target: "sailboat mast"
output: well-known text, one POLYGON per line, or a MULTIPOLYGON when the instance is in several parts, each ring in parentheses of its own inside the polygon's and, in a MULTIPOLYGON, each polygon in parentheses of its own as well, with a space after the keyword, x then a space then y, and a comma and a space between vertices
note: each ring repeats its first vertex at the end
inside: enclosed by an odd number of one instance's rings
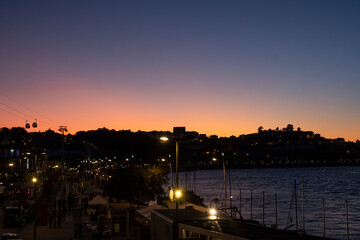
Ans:
POLYGON ((295 199, 295 205, 296 221, 296 229, 298 232, 298 210, 297 195, 297 188, 296 179, 294 182, 295 199))
POLYGON ((173 187, 174 182, 173 178, 172 165, 171 159, 171 155, 169 155, 170 169, 171 183, 171 187, 173 187))
POLYGON ((305 233, 305 208, 304 204, 305 206, 304 202, 305 198, 304 193, 304 177, 302 177, 302 229, 305 233))
POLYGON ((194 170, 193 175, 193 191, 196 195, 196 170, 194 170))
POLYGON ((232 197, 233 199, 232 195, 231 182, 231 171, 229 166, 228 170, 229 174, 229 191, 230 207, 230 213, 232 219, 233 217, 232 202, 232 197))
POLYGON ((225 164, 224 153, 222 153, 223 167, 224 183, 225 200, 225 216, 227 213, 227 194, 226 179, 226 175, 225 164))

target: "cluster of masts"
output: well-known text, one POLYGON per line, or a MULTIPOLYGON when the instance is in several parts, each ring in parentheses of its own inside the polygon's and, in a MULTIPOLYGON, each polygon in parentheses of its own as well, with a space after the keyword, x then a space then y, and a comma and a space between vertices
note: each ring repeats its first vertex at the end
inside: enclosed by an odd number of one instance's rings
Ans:
MULTIPOLYGON (((37 119, 35 119, 35 123, 34 121, 32 125, 33 128, 37 128, 37 119)), ((30 123, 29 125, 28 120, 26 120, 25 128, 28 129, 30 128, 30 123)))

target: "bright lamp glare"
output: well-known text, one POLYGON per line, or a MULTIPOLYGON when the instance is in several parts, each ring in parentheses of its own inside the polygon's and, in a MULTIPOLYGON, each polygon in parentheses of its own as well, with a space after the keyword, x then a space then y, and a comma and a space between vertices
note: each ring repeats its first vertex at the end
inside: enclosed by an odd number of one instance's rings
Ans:
POLYGON ((33 177, 32 182, 36 183, 37 182, 37 178, 33 177))
POLYGON ((209 210, 210 215, 216 215, 217 212, 216 209, 212 208, 209 210))
POLYGON ((165 141, 167 141, 170 140, 166 137, 161 137, 160 140, 165 141))
POLYGON ((175 192, 176 198, 180 198, 182 196, 182 192, 179 190, 178 190, 175 192))

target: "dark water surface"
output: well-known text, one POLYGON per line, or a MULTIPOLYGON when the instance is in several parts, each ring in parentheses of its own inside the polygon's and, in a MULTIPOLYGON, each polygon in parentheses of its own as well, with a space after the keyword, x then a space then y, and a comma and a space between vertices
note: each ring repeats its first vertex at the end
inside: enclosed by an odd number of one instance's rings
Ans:
MULTIPOLYGON (((275 192, 277 195, 278 203, 278 220, 279 228, 283 229, 293 223, 294 225, 290 230, 296 230, 295 197, 292 201, 295 179, 297 183, 298 227, 302 230, 302 176, 304 180, 305 229, 306 233, 319 236, 323 236, 323 198, 325 205, 325 236, 337 239, 347 239, 346 226, 346 216, 345 199, 348 203, 348 207, 350 239, 360 239, 360 167, 325 167, 323 168, 284 168, 262 169, 234 169, 230 171, 231 183, 232 204, 239 208, 240 202, 240 188, 241 190, 241 210, 243 218, 250 219, 251 215, 251 189, 253 196, 253 219, 262 223, 263 219, 263 191, 265 198, 265 224, 269 226, 275 223, 275 192), (288 220, 290 215, 292 222, 288 220)), ((189 188, 195 188, 197 194, 204 198, 204 202, 207 206, 214 205, 213 199, 218 198, 223 205, 224 203, 224 179, 223 170, 206 170, 196 171, 195 176, 195 182, 193 173, 179 173, 180 185, 187 184, 189 188)), ((227 196, 230 196, 229 189, 227 187, 227 196)), ((226 204, 230 206, 229 199, 226 204)), ((227 179, 229 177, 227 169, 227 179)))

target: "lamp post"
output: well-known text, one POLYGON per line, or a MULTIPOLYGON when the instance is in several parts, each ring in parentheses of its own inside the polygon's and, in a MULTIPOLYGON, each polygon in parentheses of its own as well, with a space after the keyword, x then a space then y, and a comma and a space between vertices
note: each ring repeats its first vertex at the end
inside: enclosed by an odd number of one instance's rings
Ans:
MULTIPOLYGON (((178 188, 178 172, 179 156, 179 140, 175 139, 176 145, 176 164, 175 162, 176 167, 175 165, 176 171, 176 182, 175 185, 177 190, 178 188)), ((165 142, 169 140, 169 138, 167 137, 161 137, 160 140, 165 142)))
POLYGON ((34 238, 32 239, 36 240, 36 227, 37 221, 36 223, 37 211, 37 191, 36 187, 37 179, 38 178, 34 177, 33 176, 32 181, 34 184, 34 193, 35 205, 34 226, 34 238))
MULTIPOLYGON (((176 143, 176 155, 175 172, 176 170, 175 179, 175 201, 176 207, 175 226, 175 240, 178 240, 179 238, 179 216, 178 211, 179 213, 179 205, 178 201, 181 196, 182 195, 180 190, 179 189, 178 167, 179 165, 179 141, 178 139, 174 139, 176 143)), ((159 139, 165 142, 169 140, 169 138, 167 137, 162 137, 159 139)))
POLYGON ((179 177, 178 179, 178 173, 179 157, 179 141, 176 141, 176 188, 177 190, 179 189, 178 182, 179 177))

